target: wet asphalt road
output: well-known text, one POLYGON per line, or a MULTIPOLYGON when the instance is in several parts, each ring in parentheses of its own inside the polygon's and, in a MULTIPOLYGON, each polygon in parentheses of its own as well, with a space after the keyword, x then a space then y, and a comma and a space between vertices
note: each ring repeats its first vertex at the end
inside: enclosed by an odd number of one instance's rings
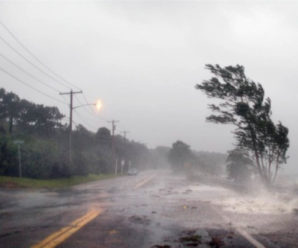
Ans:
POLYGON ((298 247, 298 217, 287 204, 282 205, 278 199, 267 201, 256 201, 254 196, 248 199, 242 196, 243 192, 235 192, 231 189, 203 184, 198 180, 188 181, 185 176, 177 176, 165 171, 147 171, 135 176, 127 176, 90 183, 63 190, 28 190, 4 189, 0 190, 0 247, 19 248, 32 246, 58 230, 66 226, 92 209, 103 209, 102 213, 56 247, 63 248, 79 248, 158 247, 284 247, 298 247))

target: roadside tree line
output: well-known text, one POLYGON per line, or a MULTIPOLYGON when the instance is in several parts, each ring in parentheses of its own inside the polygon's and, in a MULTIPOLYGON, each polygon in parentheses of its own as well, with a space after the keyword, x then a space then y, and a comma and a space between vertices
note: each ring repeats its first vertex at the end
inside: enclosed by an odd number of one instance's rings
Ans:
MULTIPOLYGON (((72 163, 70 164, 67 157, 68 141, 68 126, 62 122, 64 117, 57 107, 51 107, 37 104, 21 98, 12 92, 8 92, 4 89, 0 89, 0 175, 14 176, 18 176, 17 146, 14 143, 15 140, 23 140, 22 153, 23 176, 34 178, 51 178, 68 177, 73 175, 100 174, 114 173, 115 169, 112 160, 112 137, 109 129, 105 127, 98 128, 97 132, 93 132, 79 124, 73 132, 73 150, 72 163)), ((152 152, 143 144, 126 139, 118 134, 114 136, 115 155, 118 161, 122 161, 122 166, 123 172, 127 171, 129 166, 140 167, 148 167, 152 159, 152 152)))

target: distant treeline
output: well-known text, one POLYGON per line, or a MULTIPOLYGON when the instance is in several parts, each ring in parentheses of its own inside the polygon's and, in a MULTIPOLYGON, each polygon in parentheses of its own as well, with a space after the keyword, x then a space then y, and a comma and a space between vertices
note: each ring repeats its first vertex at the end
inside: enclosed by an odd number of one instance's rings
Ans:
MULTIPOLYGON (((68 126, 62 123, 64 116, 57 107, 50 107, 28 101, 11 92, 7 92, 3 89, 0 89, 0 175, 14 176, 18 176, 18 160, 17 147, 14 141, 19 140, 25 141, 21 146, 23 176, 35 178, 49 178, 68 177, 74 175, 84 175, 92 173, 113 173, 115 169, 112 159, 112 137, 109 129, 105 127, 101 127, 95 132, 91 132, 82 125, 78 125, 73 132, 72 137, 72 163, 68 162, 68 126)), ((152 152, 143 144, 128 140, 118 134, 114 138, 115 156, 119 162, 119 171, 121 161, 123 166, 123 171, 126 171, 130 165, 134 167, 148 167, 155 160, 152 152)))
POLYGON ((161 146, 156 148, 154 154, 156 154, 157 162, 158 166, 161 167, 164 165, 168 165, 176 172, 188 172, 190 171, 194 172, 198 172, 210 174, 223 175, 225 172, 225 166, 226 162, 227 154, 214 152, 198 151, 192 150, 190 146, 182 141, 178 140, 172 144, 172 147, 163 147, 161 146))

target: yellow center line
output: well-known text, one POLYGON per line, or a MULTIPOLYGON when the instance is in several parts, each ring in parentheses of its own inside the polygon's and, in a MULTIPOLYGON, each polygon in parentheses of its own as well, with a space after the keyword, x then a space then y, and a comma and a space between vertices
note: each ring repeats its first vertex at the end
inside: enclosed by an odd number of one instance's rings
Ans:
POLYGON ((37 244, 31 247, 32 248, 53 248, 59 245, 60 244, 92 220, 102 213, 103 209, 98 209, 100 210, 92 210, 87 213, 83 216, 77 219, 71 223, 69 225, 50 235, 46 238, 37 244))
POLYGON ((155 176, 156 175, 151 175, 153 176, 148 176, 150 177, 146 178, 140 182, 135 185, 135 189, 137 189, 143 186, 151 181, 155 176))

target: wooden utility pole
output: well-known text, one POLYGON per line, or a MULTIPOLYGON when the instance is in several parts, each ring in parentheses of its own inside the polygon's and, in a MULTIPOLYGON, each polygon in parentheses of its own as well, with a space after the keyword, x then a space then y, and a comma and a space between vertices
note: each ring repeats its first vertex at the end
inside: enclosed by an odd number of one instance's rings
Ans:
POLYGON ((19 169, 18 167, 19 171, 19 177, 22 177, 22 170, 21 155, 21 148, 20 146, 25 142, 22 140, 16 140, 12 142, 18 146, 18 157, 19 169))
POLYGON ((118 168, 116 167, 118 167, 117 164, 117 159, 115 157, 115 148, 114 139, 116 127, 116 123, 120 122, 116 120, 110 120, 112 121, 107 121, 112 124, 112 162, 115 168, 115 175, 117 175, 118 168))
POLYGON ((74 110, 73 103, 73 95, 76 94, 80 94, 84 92, 80 91, 73 91, 72 89, 68 92, 63 92, 58 94, 63 95, 70 95, 70 106, 69 123, 69 142, 68 146, 69 164, 71 164, 72 160, 72 131, 73 113, 73 108, 74 110))
POLYGON ((121 132, 123 135, 125 142, 127 139, 127 134, 130 132, 125 130, 121 132))
MULTIPOLYGON (((125 157, 121 159, 121 175, 123 175, 123 171, 125 166, 126 165, 128 160, 127 156, 128 155, 124 156, 125 157)), ((124 140, 124 144, 127 145, 127 134, 130 132, 126 130, 125 130, 121 132, 123 135, 124 140)))

